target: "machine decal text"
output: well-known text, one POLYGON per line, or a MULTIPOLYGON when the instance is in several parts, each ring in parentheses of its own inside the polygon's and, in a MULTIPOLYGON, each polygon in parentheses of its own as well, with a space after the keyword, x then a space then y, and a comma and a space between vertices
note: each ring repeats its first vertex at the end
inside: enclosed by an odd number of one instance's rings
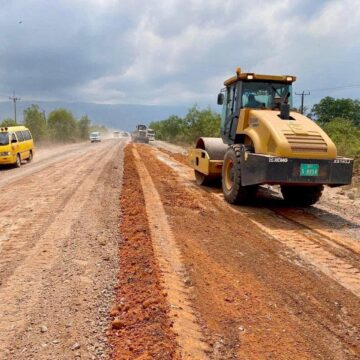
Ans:
POLYGON ((274 163, 287 163, 288 161, 288 159, 286 158, 275 158, 271 157, 270 159, 269 157, 269 162, 274 163))

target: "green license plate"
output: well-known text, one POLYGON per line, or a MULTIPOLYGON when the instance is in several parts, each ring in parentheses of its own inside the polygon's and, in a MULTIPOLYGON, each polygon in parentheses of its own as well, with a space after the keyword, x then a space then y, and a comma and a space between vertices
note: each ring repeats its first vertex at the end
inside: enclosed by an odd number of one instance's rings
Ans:
POLYGON ((319 168, 319 164, 301 164, 300 167, 300 176, 318 176, 319 168))

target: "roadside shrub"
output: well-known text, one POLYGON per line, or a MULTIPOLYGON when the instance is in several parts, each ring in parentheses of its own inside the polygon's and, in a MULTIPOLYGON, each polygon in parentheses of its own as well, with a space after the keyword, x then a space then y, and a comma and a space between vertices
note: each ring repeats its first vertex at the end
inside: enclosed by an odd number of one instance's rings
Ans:
POLYGON ((355 159, 355 167, 359 167, 360 163, 360 128, 353 124, 354 123, 350 120, 342 118, 335 118, 322 126, 324 130, 334 142, 337 147, 338 153, 339 155, 344 156, 351 157, 355 159))
POLYGON ((149 127, 155 130, 156 136, 158 139, 175 143, 188 144, 193 144, 198 137, 203 136, 216 137, 220 136, 220 115, 209 108, 201 111, 196 105, 189 109, 187 115, 183 118, 173 115, 164 120, 150 123, 149 127))

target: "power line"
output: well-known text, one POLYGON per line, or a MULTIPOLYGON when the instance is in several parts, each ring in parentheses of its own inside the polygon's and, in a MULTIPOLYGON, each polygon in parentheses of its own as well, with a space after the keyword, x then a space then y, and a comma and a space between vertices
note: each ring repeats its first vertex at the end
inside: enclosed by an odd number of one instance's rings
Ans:
POLYGON ((301 102, 300 113, 303 114, 304 108, 304 97, 310 95, 310 91, 306 93, 303 90, 302 93, 295 93, 295 95, 301 96, 301 102))
POLYGON ((308 90, 312 92, 318 91, 322 91, 333 90, 340 89, 351 88, 355 88, 360 87, 360 84, 355 84, 351 85, 347 85, 334 87, 328 88, 312 89, 308 90))

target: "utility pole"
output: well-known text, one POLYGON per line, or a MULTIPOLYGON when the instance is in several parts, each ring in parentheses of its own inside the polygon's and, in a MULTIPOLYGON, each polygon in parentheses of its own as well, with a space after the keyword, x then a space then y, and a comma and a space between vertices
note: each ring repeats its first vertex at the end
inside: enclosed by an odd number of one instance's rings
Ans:
POLYGON ((305 93, 303 90, 302 93, 295 93, 296 95, 301 96, 301 104, 300 111, 302 115, 304 111, 304 97, 310 95, 310 92, 305 93))
POLYGON ((46 127, 47 125, 47 121, 46 114, 45 110, 42 110, 43 117, 45 122, 46 127))
POLYGON ((9 100, 13 101, 14 105, 14 118, 15 122, 17 122, 16 111, 16 102, 21 100, 21 98, 17 98, 15 95, 15 91, 13 91, 13 96, 8 98, 10 99, 9 100))

